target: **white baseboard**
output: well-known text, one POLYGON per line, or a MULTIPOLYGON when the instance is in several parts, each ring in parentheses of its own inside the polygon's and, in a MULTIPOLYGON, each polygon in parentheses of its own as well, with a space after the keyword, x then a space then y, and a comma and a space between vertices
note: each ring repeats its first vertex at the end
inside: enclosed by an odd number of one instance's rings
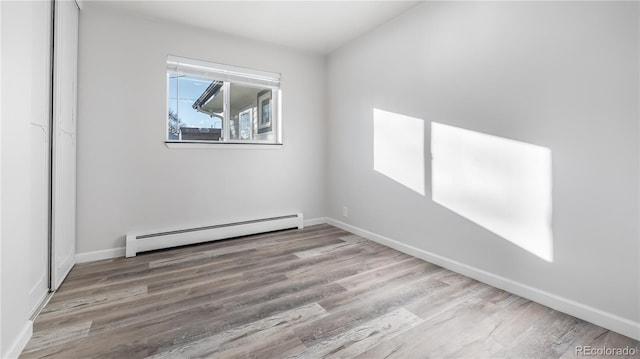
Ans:
POLYGON ((304 220, 304 226, 306 227, 318 225, 322 224, 326 224, 328 219, 326 218, 328 217, 319 217, 321 218, 308 219, 304 220))
POLYGON ((368 231, 331 218, 327 218, 327 223, 360 236, 445 268, 538 303, 559 311, 595 324, 602 327, 640 341, 640 323, 592 307, 497 275, 476 268, 426 251, 368 231))
POLYGON ((10 359, 14 359, 18 358, 32 336, 33 332, 33 322, 29 320, 27 322, 17 338, 16 339, 5 354, 1 355, 2 358, 10 359))
POLYGON ((116 248, 96 251, 80 253, 77 253, 75 257, 76 263, 83 263, 96 261, 115 258, 121 257, 125 257, 125 248, 123 247, 116 248))

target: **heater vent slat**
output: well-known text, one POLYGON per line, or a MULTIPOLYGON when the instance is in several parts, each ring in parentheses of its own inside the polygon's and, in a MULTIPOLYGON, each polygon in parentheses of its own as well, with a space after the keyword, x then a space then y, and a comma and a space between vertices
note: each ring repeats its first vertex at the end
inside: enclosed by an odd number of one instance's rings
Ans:
POLYGON ((213 229, 234 226, 243 225, 252 223, 256 223, 281 219, 293 218, 297 218, 297 215, 290 215, 286 216, 283 216, 252 220, 230 223, 201 227, 185 229, 157 233, 142 235, 137 236, 138 239, 142 239, 147 238, 163 236, 167 235, 185 233, 213 229))
POLYGON ((301 212, 297 214, 285 215, 254 219, 236 221, 205 226, 179 229, 153 233, 137 234, 128 234, 126 237, 126 257, 132 257, 141 252, 198 243, 230 238, 247 235, 292 228, 303 228, 303 216, 301 212))

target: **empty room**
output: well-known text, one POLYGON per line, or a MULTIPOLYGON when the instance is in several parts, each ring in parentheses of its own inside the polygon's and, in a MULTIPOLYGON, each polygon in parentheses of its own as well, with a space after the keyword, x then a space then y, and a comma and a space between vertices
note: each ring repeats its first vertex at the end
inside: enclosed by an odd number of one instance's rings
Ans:
POLYGON ((640 358, 640 1, 233 1, 2 0, 0 8, 0 358, 633 358, 640 358))

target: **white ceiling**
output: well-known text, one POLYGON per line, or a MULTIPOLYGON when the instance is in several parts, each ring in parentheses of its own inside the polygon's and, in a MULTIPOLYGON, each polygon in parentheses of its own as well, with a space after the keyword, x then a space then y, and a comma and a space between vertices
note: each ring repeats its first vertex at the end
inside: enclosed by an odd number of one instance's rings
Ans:
POLYGON ((149 17, 187 24, 194 26, 309 51, 326 54, 417 5, 420 1, 179 1, 150 1, 88 0, 90 4, 98 3, 102 5, 139 13, 149 17))

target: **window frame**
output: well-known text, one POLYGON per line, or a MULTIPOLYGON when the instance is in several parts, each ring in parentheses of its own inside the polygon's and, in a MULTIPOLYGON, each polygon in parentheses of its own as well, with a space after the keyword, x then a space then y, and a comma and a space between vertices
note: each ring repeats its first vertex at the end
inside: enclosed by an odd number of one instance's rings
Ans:
MULTIPOLYGON (((169 148, 243 148, 249 149, 258 148, 279 148, 283 146, 282 133, 280 74, 271 72, 182 57, 167 54, 165 70, 166 83, 165 104, 165 145, 169 148), (209 140, 174 140, 169 138, 169 123, 168 116, 170 105, 170 74, 182 74, 199 78, 223 81, 223 104, 222 135, 219 141, 209 140), (259 88, 261 93, 271 89, 271 107, 270 111, 273 139, 269 140, 253 139, 253 135, 250 140, 231 140, 231 84, 259 88)), ((256 106, 260 105, 257 100, 256 106)), ((257 121, 257 116, 253 120, 257 121)))

